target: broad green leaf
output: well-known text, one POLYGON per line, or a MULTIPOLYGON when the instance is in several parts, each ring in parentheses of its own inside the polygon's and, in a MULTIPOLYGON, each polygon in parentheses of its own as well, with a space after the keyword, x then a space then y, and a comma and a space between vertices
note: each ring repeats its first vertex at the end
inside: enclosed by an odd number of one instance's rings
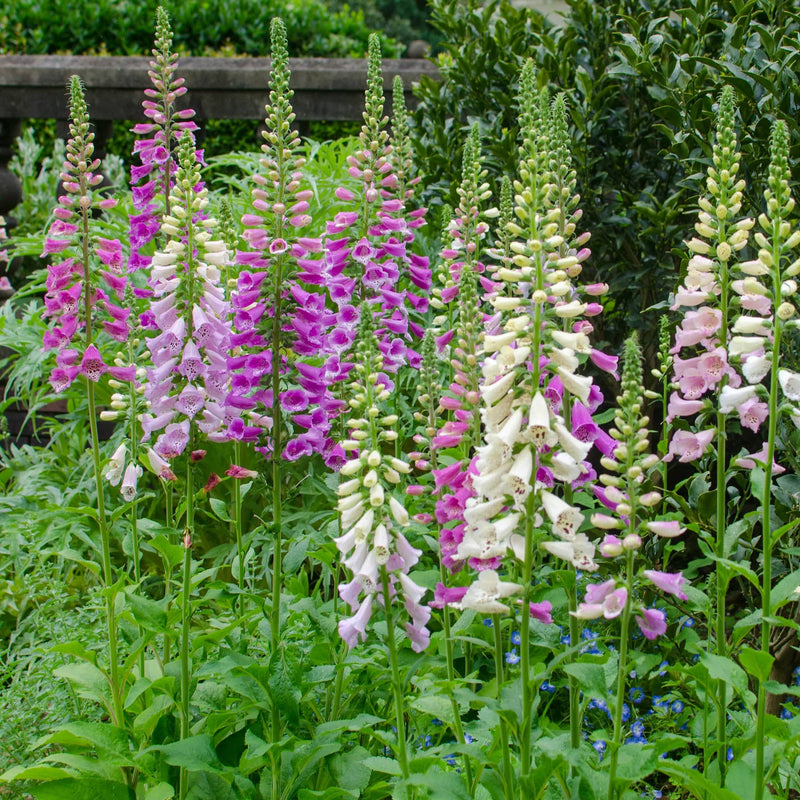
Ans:
POLYGON ((87 662, 82 662, 73 664, 62 665, 53 671, 54 675, 68 680, 77 694, 82 698, 99 702, 110 710, 111 706, 109 685, 105 673, 97 667, 87 662))
POLYGON ((125 595, 125 602, 136 622, 144 629, 157 633, 165 633, 167 626, 167 614, 161 603, 154 601, 132 592, 125 595))
POLYGON ((336 781, 336 786, 354 792, 357 796, 369 784, 371 769, 363 762, 370 757, 368 751, 359 745, 346 752, 336 755, 329 761, 330 769, 336 781))
POLYGON ((657 765, 658 771, 666 775, 677 785, 690 791, 697 798, 714 798, 714 800, 742 800, 742 796, 726 788, 722 788, 717 784, 710 781, 698 771, 683 763, 660 759, 657 765))
POLYGON ((52 781, 64 778, 72 778, 75 773, 65 768, 42 764, 31 766, 27 766, 19 765, 12 767, 0 775, 0 782, 9 783, 13 781, 20 780, 52 781))
POLYGON ((711 679, 721 680, 734 688, 742 694, 748 692, 748 681, 747 676, 740 666, 733 661, 727 658, 713 654, 703 653, 700 658, 700 662, 707 670, 711 679))
POLYGON ((587 695, 599 699, 607 699, 608 693, 608 687, 606 679, 606 672, 602 664, 580 663, 573 664, 568 664, 564 667, 564 671, 568 674, 577 679, 582 690, 587 695))
POLYGON ((739 658, 742 665, 748 673, 754 677, 760 682, 768 681, 775 658, 766 652, 746 646, 741 649, 739 658))
POLYGON ((800 570, 795 570, 782 578, 772 589, 771 595, 772 609, 772 613, 790 600, 797 600, 800 596, 795 594, 795 590, 800 586, 800 570))
POLYGON ((402 772, 400 765, 396 760, 380 756, 371 756, 364 759, 363 764, 371 770, 391 775, 400 776, 402 772))
POLYGON ((97 652, 86 649, 82 643, 77 641, 71 641, 54 645, 49 652, 58 653, 69 654, 88 662, 96 667, 97 661, 97 652))
POLYGON ((163 782, 149 789, 145 795, 144 800, 170 800, 175 797, 175 789, 168 783, 163 782))
POLYGON ((286 647, 275 652, 270 659, 268 686, 272 702, 292 724, 297 724, 299 717, 299 706, 302 693, 300 688, 301 674, 301 664, 299 651, 291 647, 286 647))
POLYGON ((132 790, 123 783, 95 778, 74 778, 53 781, 36 786, 36 800, 100 800, 133 800, 134 794, 132 790))
POLYGON ((150 747, 148 751, 158 751, 162 753, 166 762, 171 765, 181 767, 193 771, 222 772, 223 768, 214 748, 211 738, 206 735, 197 735, 184 740, 150 747))
MULTIPOLYGON (((160 534, 150 541, 150 545, 159 553, 164 561, 168 566, 170 570, 174 571, 182 562, 184 554, 184 547, 172 541, 162 534, 160 534)), ((172 531, 172 536, 177 539, 177 532, 172 531)))
POLYGON ((653 772, 657 766, 660 753, 653 744, 626 744, 619 749, 617 775, 621 781, 633 782, 641 779, 653 772))
POLYGON ((133 730, 139 735, 149 738, 159 721, 175 705, 175 701, 167 695, 159 694, 152 701, 142 712, 137 715, 133 722, 133 730))
POLYGON ((215 516, 223 522, 232 522, 232 521, 228 513, 226 503, 221 499, 212 497, 210 500, 210 506, 215 516))
POLYGON ((411 703, 411 707, 417 710, 448 723, 448 725, 454 725, 454 720, 453 705, 447 697, 435 694, 427 694, 417 698, 411 703))

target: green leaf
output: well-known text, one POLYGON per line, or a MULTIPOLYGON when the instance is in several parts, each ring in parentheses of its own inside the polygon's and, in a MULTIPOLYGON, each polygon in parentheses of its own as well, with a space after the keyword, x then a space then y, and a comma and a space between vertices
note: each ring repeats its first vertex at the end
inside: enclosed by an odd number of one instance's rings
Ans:
POLYGON ((167 628, 167 613, 160 603, 132 592, 125 595, 126 606, 130 609, 135 621, 144 629, 156 633, 165 633, 167 628))
POLYGON ((0 775, 0 782, 9 783, 13 781, 20 780, 54 781, 54 780, 73 777, 73 773, 69 770, 63 768, 42 764, 27 766, 20 765, 12 767, 0 775))
POLYGON ((565 664, 564 671, 568 674, 577 679, 584 693, 591 697, 599 699, 607 699, 608 695, 608 686, 606 680, 606 672, 602 664, 581 663, 565 664))
POLYGON ((363 760, 363 764, 371 770, 374 771, 397 776, 401 776, 402 772, 400 765, 396 760, 379 756, 371 756, 363 760))
POLYGON ((620 748, 618 756, 617 776, 622 780, 632 782, 639 780, 650 774, 656 769, 661 751, 656 749, 656 745, 627 744, 620 748))
POLYGON ((175 790, 169 783, 162 782, 148 790, 143 800, 170 800, 175 797, 175 790))
MULTIPOLYGON (((183 546, 172 542, 165 535, 161 534, 150 541, 150 545, 160 554, 166 566, 172 571, 183 562, 184 550, 183 546)), ((176 532, 172 532, 173 537, 176 536, 176 532)))
POLYGON ((214 748, 211 738, 206 735, 197 735, 184 740, 150 747, 148 751, 159 751, 164 755, 164 759, 168 764, 184 768, 191 771, 209 771, 220 772, 224 771, 214 748))
POLYGON ((742 795, 735 793, 728 789, 723 788, 704 777, 700 772, 683 763, 662 759, 657 764, 658 771, 666 775, 677 785, 690 791, 696 798, 714 798, 714 800, 742 800, 742 795))
POLYGON ((437 694, 427 694, 417 698, 410 704, 412 708, 439 719, 447 723, 448 725, 453 726, 455 721, 454 719, 453 706, 448 698, 437 694))
POLYGON ((370 757, 368 751, 361 746, 357 746, 347 752, 335 755, 329 762, 330 769, 335 779, 336 786, 358 794, 369 784, 371 770, 364 762, 370 757))
POLYGON ((159 721, 175 705, 175 701, 167 695, 159 694, 152 701, 141 713, 137 715, 133 722, 133 729, 139 736, 149 737, 152 733, 159 721))
POLYGON ((79 697, 102 703, 107 709, 111 709, 110 691, 105 673, 97 667, 87 662, 63 665, 52 671, 54 675, 68 680, 79 697))
POLYGON ((702 653, 699 663, 707 669, 709 676, 713 679, 722 681, 730 685, 742 694, 748 692, 748 679, 741 667, 733 661, 727 658, 713 654, 702 653))
POLYGON ((36 800, 99 800, 132 800, 134 794, 132 790, 124 784, 118 782, 94 778, 70 778, 41 784, 36 787, 36 800))
POLYGON ((299 717, 299 706, 302 693, 300 688, 301 672, 300 654, 298 648, 287 647, 276 651, 270 659, 268 686, 272 702, 292 724, 297 724, 299 717))
POLYGON ((220 498, 212 498, 210 500, 210 506, 215 516, 222 521, 230 523, 232 521, 228 513, 226 503, 220 498))
POLYGON ((740 662, 747 672, 754 677, 760 682, 768 681, 775 658, 766 652, 746 646, 740 651, 740 662))
POLYGON ((771 593, 772 613, 776 611, 783 605, 790 600, 797 600, 799 596, 794 593, 800 585, 800 570, 796 570, 782 578, 773 588, 771 593))

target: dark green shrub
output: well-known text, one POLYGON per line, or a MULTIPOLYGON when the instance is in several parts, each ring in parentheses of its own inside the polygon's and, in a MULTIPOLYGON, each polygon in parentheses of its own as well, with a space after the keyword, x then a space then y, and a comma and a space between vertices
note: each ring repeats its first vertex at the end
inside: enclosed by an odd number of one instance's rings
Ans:
POLYGON ((570 11, 562 28, 553 28, 536 13, 496 0, 483 5, 446 0, 434 0, 432 20, 444 37, 445 53, 438 58, 443 81, 422 80, 418 92, 421 102, 414 116, 418 165, 428 176, 430 199, 439 194, 452 204, 455 200, 444 187, 457 186, 461 144, 471 123, 479 121, 491 177, 496 183, 502 174, 513 174, 517 130, 516 81, 524 59, 534 59, 540 84, 565 93, 574 131, 573 156, 594 256, 586 265, 593 276, 612 285, 604 335, 618 344, 629 327, 643 328, 645 349, 652 350, 656 314, 662 311, 685 256, 681 243, 710 151, 713 110, 721 85, 728 82, 736 89, 742 123, 741 141, 750 201, 761 197, 768 158, 768 130, 772 118, 783 118, 789 126, 793 152, 800 146, 800 128, 797 121, 800 51, 797 42, 800 17, 792 4, 779 0, 687 3, 683 0, 616 0, 606 3, 589 0, 569 0, 570 11))
MULTIPOLYGON (((316 56, 361 57, 366 53, 369 30, 362 14, 346 8, 333 13, 322 0, 305 0, 289 3, 278 0, 228 0, 189 0, 166 4, 173 27, 175 50, 186 54, 265 55, 269 54, 269 28, 272 17, 281 16, 286 25, 290 52, 294 56, 316 56)), ((77 54, 104 53, 116 55, 149 54, 152 46, 155 11, 160 0, 131 1, 103 0, 81 6, 80 15, 76 17, 74 6, 65 0, 9 0, 0 14, 0 52, 40 54, 66 52, 77 54)), ((388 58, 399 55, 403 47, 388 39, 383 39, 384 53, 388 58)))

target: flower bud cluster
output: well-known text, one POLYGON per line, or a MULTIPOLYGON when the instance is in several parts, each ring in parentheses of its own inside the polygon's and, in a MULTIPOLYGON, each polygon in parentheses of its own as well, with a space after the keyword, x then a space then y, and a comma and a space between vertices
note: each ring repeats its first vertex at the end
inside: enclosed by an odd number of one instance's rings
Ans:
MULTIPOLYGON (((301 236, 312 220, 308 212, 313 194, 302 176, 305 163, 299 136, 292 126, 296 117, 291 104, 290 75, 285 26, 277 17, 271 25, 272 53, 270 89, 260 163, 263 171, 253 176, 252 209, 242 217, 248 250, 237 254, 237 263, 241 270, 231 300, 233 315, 232 353, 228 363, 232 378, 228 406, 246 412, 247 420, 234 416, 228 435, 233 439, 256 442, 261 453, 275 453, 290 461, 317 452, 329 459, 334 446, 330 433, 330 417, 344 406, 333 398, 329 386, 347 375, 327 334, 336 316, 327 309, 323 285, 302 285, 297 268, 312 250, 322 250, 319 240, 301 236)), ((348 330, 355 336, 356 312, 351 306, 348 330)))
POLYGON ((167 238, 166 246, 153 256, 149 282, 153 292, 152 311, 155 334, 146 339, 152 365, 147 369, 144 395, 149 407, 142 420, 145 441, 155 432, 159 433, 153 448, 160 457, 168 460, 183 453, 190 441, 193 425, 209 439, 222 442, 232 412, 226 401, 229 390, 227 360, 230 332, 227 322, 228 308, 219 285, 221 267, 227 263, 228 255, 224 241, 212 237, 216 220, 203 214, 208 202, 206 188, 198 188, 200 174, 192 134, 186 131, 179 143, 178 166, 170 199, 171 214, 163 217, 162 230, 167 238))
MULTIPOLYGON (((791 173, 789 163, 789 136, 785 122, 779 121, 773 125, 771 136, 771 158, 768 177, 768 188, 765 192, 766 210, 757 220, 761 229, 754 237, 759 248, 757 262, 763 266, 763 281, 752 287, 768 301, 772 317, 772 330, 756 353, 763 352, 764 370, 776 369, 780 362, 783 337, 786 327, 797 327, 797 276, 800 272, 800 259, 796 250, 800 244, 800 232, 790 221, 795 208, 795 202, 791 190, 791 173)), ((770 407, 788 416, 796 427, 800 428, 800 373, 790 369, 777 369, 777 385, 771 386, 770 394, 777 391, 779 385, 781 396, 770 396, 770 407)), ((776 464, 772 464, 772 475, 784 470, 776 464)))
POLYGON ((103 176, 96 173, 101 161, 93 157, 94 145, 83 88, 78 77, 73 75, 70 84, 70 136, 66 148, 66 159, 60 176, 65 194, 59 197, 53 220, 46 235, 42 256, 58 256, 64 259, 48 265, 44 315, 56 322, 43 336, 44 349, 57 349, 56 367, 51 371, 50 382, 56 392, 64 391, 80 374, 95 383, 106 372, 121 380, 132 380, 132 370, 107 365, 95 343, 95 326, 99 323, 107 334, 120 342, 128 338, 130 308, 123 307, 122 298, 127 285, 120 241, 90 236, 93 211, 110 207, 115 202, 102 199, 97 191, 103 176), (82 345, 76 342, 81 333, 82 345))
MULTIPOLYGON (((138 213, 130 216, 130 252, 127 269, 131 272, 149 267, 151 257, 141 252, 146 245, 157 237, 160 231, 160 221, 162 214, 171 214, 170 199, 171 180, 176 168, 175 149, 183 131, 195 131, 199 128, 192 120, 195 112, 189 108, 178 110, 175 106, 176 100, 187 93, 183 78, 176 78, 177 55, 172 51, 172 33, 167 12, 160 5, 156 12, 156 28, 155 45, 148 75, 153 87, 145 90, 144 115, 150 121, 134 125, 133 132, 139 136, 134 145, 134 154, 139 154, 140 164, 131 166, 131 189, 134 207, 138 213)), ((202 154, 198 152, 198 158, 202 164, 202 154)))
POLYGON ((371 616, 375 595, 382 601, 382 583, 385 576, 390 584, 390 597, 401 597, 408 619, 404 627, 414 650, 419 653, 428 645, 430 634, 426 627, 431 611, 419 601, 426 590, 415 583, 408 573, 418 561, 421 551, 412 547, 401 531, 409 522, 409 516, 402 502, 401 483, 411 468, 407 462, 386 453, 387 445, 393 449, 397 434, 397 415, 388 412, 387 401, 391 396, 390 382, 382 370, 384 357, 377 346, 370 309, 362 303, 356 362, 354 366, 350 405, 355 415, 347 421, 351 437, 341 444, 350 456, 339 471, 343 479, 337 491, 342 533, 335 541, 345 566, 354 577, 340 587, 339 594, 355 614, 339 622, 339 633, 350 647, 366 639, 366 627, 371 616))
POLYGON ((750 286, 758 283, 753 261, 737 265, 735 254, 747 245, 754 220, 740 217, 745 181, 739 178, 739 156, 734 126, 735 108, 733 91, 727 86, 720 96, 712 165, 708 169, 705 195, 698 199, 700 209, 695 227, 696 236, 686 243, 690 253, 686 278, 674 298, 673 309, 687 308, 676 332, 673 349, 673 391, 669 399, 667 423, 678 417, 699 416, 692 430, 678 429, 672 437, 665 461, 677 456, 685 462, 700 458, 715 438, 715 428, 706 427, 706 416, 721 407, 724 414, 736 411, 742 425, 756 432, 768 411, 754 389, 746 391, 747 397, 730 393, 742 384, 738 361, 745 376, 757 383, 763 376, 764 337, 769 334, 768 308, 750 286), (730 315, 737 304, 743 312, 755 312, 758 316, 743 313, 733 322, 730 315), (737 271, 753 273, 741 280, 733 280, 737 271), (732 291, 740 296, 735 303, 732 291))
MULTIPOLYGON (((327 224, 324 239, 300 263, 304 270, 299 276, 308 283, 326 287, 335 308, 327 339, 340 355, 352 347, 354 331, 349 321, 354 307, 365 301, 371 303, 378 324, 376 329, 387 372, 395 373, 406 364, 418 369, 421 355, 410 345, 414 337, 422 339, 421 315, 427 311, 431 277, 428 259, 411 251, 416 229, 424 224, 425 208, 410 211, 406 209, 407 190, 398 194, 399 180, 393 169, 392 148, 386 127, 388 120, 383 114, 384 95, 382 86, 380 43, 376 34, 370 37, 368 72, 364 119, 357 148, 348 158, 352 189, 345 186, 336 189, 336 197, 354 209, 341 211, 327 224)), ((402 120, 397 132, 401 138, 405 135, 402 120)))
MULTIPOLYGON (((596 513, 591 516, 591 525, 605 531, 616 531, 620 533, 606 533, 598 551, 607 560, 624 557, 627 574, 588 587, 584 601, 573 614, 580 619, 617 618, 624 610, 628 602, 633 603, 641 582, 635 568, 635 557, 642 545, 643 537, 653 534, 671 539, 684 532, 678 521, 655 519, 655 509, 661 502, 661 493, 646 485, 648 473, 658 462, 658 457, 649 452, 648 430, 649 418, 643 414, 644 403, 641 352, 635 332, 625 343, 621 389, 613 427, 609 433, 615 444, 613 452, 600 458, 606 472, 600 475, 601 486, 596 489, 597 496, 612 514, 596 513)), ((635 619, 645 637, 652 640, 666 631, 666 615, 661 609, 647 608, 639 602, 635 619)), ((649 584, 686 599, 681 587, 685 580, 680 573, 664 573, 645 569, 641 574, 649 584)))

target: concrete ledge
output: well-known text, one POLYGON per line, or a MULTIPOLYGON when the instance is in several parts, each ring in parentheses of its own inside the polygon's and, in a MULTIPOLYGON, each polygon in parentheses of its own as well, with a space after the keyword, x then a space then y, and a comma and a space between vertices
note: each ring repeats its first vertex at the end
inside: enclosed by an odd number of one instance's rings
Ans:
MULTIPOLYGON (((93 120, 136 120, 142 117, 143 90, 151 85, 147 74, 150 59, 146 57, 40 56, 0 55, 0 119, 43 118, 66 119, 68 111, 66 88, 70 77, 76 73, 84 81, 90 115, 93 120)), ((179 100, 178 106, 188 105, 196 110, 198 119, 263 119, 270 64, 269 58, 226 58, 188 57, 179 60, 176 74, 186 80, 187 94, 179 100)), ((298 121, 319 120, 333 121, 361 119, 366 85, 367 62, 363 59, 290 58, 291 87, 294 91, 293 105, 298 121)), ((384 90, 390 102, 393 77, 400 75, 404 83, 407 104, 413 108, 412 84, 423 75, 438 77, 437 66, 424 59, 394 59, 383 61, 384 90)))

